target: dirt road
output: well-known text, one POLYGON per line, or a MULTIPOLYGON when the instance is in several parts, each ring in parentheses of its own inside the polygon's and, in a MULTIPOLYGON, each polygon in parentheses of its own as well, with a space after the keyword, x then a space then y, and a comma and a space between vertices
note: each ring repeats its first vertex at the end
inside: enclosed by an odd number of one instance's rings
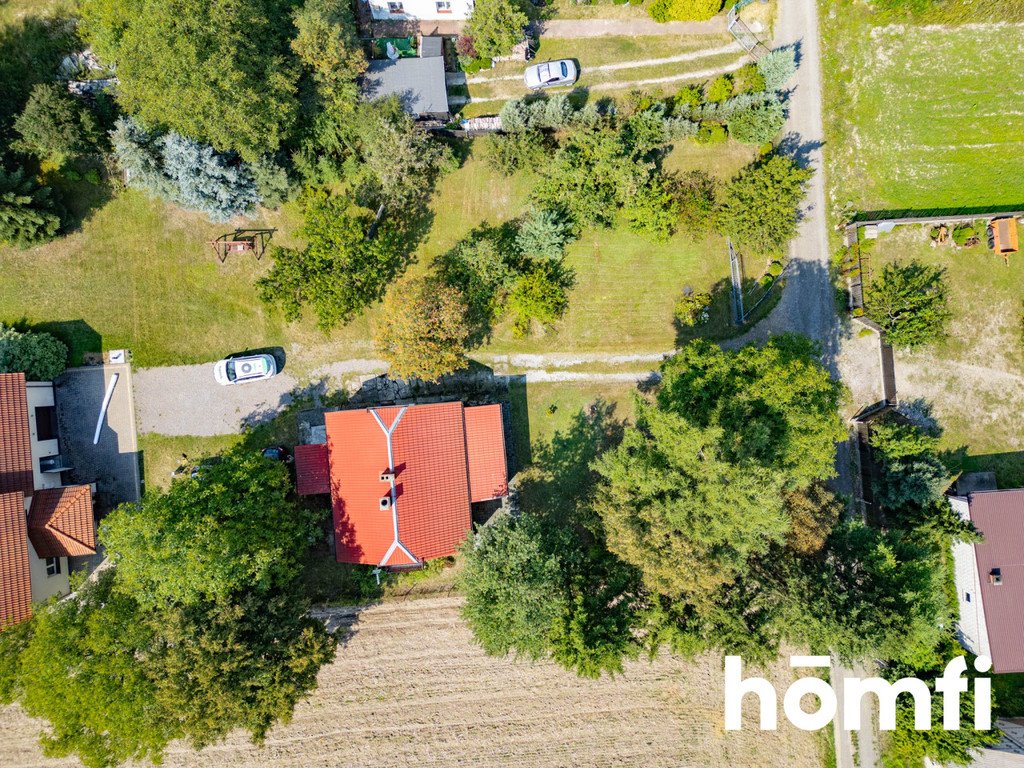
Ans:
MULTIPOLYGON (((722 725, 722 673, 718 656, 706 656, 692 663, 670 658, 630 663, 622 676, 585 681, 548 662, 534 664, 487 658, 473 643, 458 615, 458 599, 434 598, 381 605, 360 614, 348 643, 339 649, 335 662, 321 671, 318 690, 297 708, 292 722, 271 732, 262 751, 239 734, 198 754, 179 744, 167 753, 166 768, 217 768, 236 766, 275 768, 339 768, 343 766, 534 766, 629 766, 685 768, 786 766, 790 768, 820 767, 816 736, 786 726, 775 732, 760 732, 752 720, 743 731, 724 733, 722 725)), ((36 726, 13 707, 0 710, 0 765, 32 768, 61 765, 42 758, 36 744, 36 726)), ((780 665, 769 672, 783 692, 792 678, 789 669, 780 665)))

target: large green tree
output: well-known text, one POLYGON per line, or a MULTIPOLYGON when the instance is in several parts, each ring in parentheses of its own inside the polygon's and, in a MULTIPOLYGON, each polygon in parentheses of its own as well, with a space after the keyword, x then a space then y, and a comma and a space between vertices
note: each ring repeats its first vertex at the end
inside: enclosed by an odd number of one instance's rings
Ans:
POLYGON ((724 433, 717 427, 698 427, 679 415, 638 400, 635 426, 627 429, 621 445, 598 461, 596 468, 603 480, 594 503, 603 521, 610 551, 640 569, 650 591, 702 607, 712 606, 720 590, 747 572, 750 557, 765 554, 770 544, 783 542, 789 526, 781 495, 782 480, 777 472, 751 465, 742 466, 728 460, 720 447, 724 433))
POLYGON ((867 296, 867 310, 885 332, 887 341, 896 347, 915 348, 943 338, 952 315, 949 305, 944 269, 913 261, 905 264, 898 262, 885 265, 879 277, 871 284, 867 296))
POLYGON ((790 158, 777 154, 773 154, 746 167, 722 190, 716 217, 717 226, 722 233, 731 237, 739 246, 759 254, 776 255, 783 253, 786 244, 796 235, 799 206, 804 197, 807 183, 813 174, 812 170, 803 168, 790 158))
POLYGON ((787 489, 804 487, 816 480, 833 476, 837 443, 847 436, 837 413, 843 386, 832 380, 818 361, 818 349, 808 338, 795 335, 782 335, 760 347, 749 345, 733 353, 705 340, 692 341, 662 365, 662 383, 658 393, 659 404, 698 425, 720 427, 723 455, 734 462, 750 462, 782 471, 787 489))
POLYGON ((137 504, 122 505, 103 520, 99 537, 117 568, 119 582, 143 603, 158 605, 183 604, 222 600, 244 589, 259 594, 289 583, 298 571, 304 545, 316 530, 312 513, 295 507, 287 498, 291 485, 286 468, 245 447, 235 449, 202 467, 196 477, 178 480, 165 492, 149 493, 137 504))
POLYGON ((470 18, 466 24, 464 32, 473 41, 473 45, 479 57, 488 59, 508 55, 514 46, 524 39, 524 31, 529 19, 525 11, 525 4, 516 0, 477 0, 470 18))
POLYGON ((296 96, 300 67, 288 46, 294 30, 291 20, 291 4, 274 0, 85 0, 81 6, 84 35, 105 62, 116 65, 119 80, 118 99, 127 111, 155 130, 170 129, 222 151, 236 151, 249 161, 279 148, 294 126, 298 105, 296 96))
POLYGON ((271 252, 274 262, 271 272, 257 281, 261 299, 269 304, 281 306, 287 320, 297 320, 306 306, 316 314, 319 327, 326 331, 350 321, 365 308, 382 297, 386 288, 404 268, 407 255, 403 238, 394 225, 386 219, 375 226, 373 212, 356 207, 347 199, 322 190, 311 190, 303 200, 304 220, 298 234, 308 242, 304 248, 272 247, 271 252))
POLYGON ((435 278, 407 278, 393 285, 386 295, 374 338, 375 344, 382 357, 389 362, 393 374, 401 379, 415 378, 434 381, 465 366, 466 360, 465 354, 470 333, 466 302, 462 291, 435 278))

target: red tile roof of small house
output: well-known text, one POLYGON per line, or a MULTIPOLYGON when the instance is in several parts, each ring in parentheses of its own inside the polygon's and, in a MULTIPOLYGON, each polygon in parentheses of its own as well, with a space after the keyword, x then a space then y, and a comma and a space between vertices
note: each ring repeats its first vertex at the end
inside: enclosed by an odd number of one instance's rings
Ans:
POLYGON ((24 494, 19 491, 0 493, 0 630, 25 620, 31 616, 31 586, 24 501, 24 494))
POLYGON ((466 407, 464 412, 471 501, 480 502, 504 497, 508 494, 507 464, 501 406, 497 404, 466 407))
POLYGON ((34 484, 31 450, 31 434, 29 420, 25 377, 23 373, 0 374, 0 494, 16 490, 26 496, 32 495, 34 484))
POLYGON ((980 583, 983 607, 994 671, 998 673, 1024 672, 1024 489, 976 492, 968 496, 970 516, 976 528, 984 534, 984 541, 974 545, 980 583), (994 584, 989 577, 998 568, 1000 584, 994 584))
MULTIPOLYGON (((471 527, 470 465, 467 456, 467 423, 462 402, 450 402, 421 405, 399 406, 329 412, 326 417, 337 561, 390 566, 415 565, 430 559, 452 555, 471 527), (388 471, 394 472, 394 480, 381 479, 388 471), (391 502, 385 509, 384 498, 391 502)), ((481 478, 494 485, 493 460, 481 463, 481 478)), ((480 421, 494 425, 494 415, 484 414, 480 421)))
POLYGON ((28 521, 28 535, 38 558, 80 556, 95 554, 96 547, 91 488, 86 485, 37 490, 32 499, 28 521))
POLYGON ((296 487, 298 495, 306 495, 327 494, 331 492, 328 446, 324 444, 306 444, 295 446, 294 453, 296 477, 296 487))

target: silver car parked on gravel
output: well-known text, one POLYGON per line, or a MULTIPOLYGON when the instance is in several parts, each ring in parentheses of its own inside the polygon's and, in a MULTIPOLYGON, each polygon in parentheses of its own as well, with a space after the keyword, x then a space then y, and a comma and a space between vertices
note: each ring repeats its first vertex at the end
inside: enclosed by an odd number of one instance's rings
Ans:
POLYGON ((578 79, 579 73, 574 60, 565 59, 545 62, 528 67, 524 74, 524 82, 529 89, 534 90, 562 85, 571 85, 578 79))

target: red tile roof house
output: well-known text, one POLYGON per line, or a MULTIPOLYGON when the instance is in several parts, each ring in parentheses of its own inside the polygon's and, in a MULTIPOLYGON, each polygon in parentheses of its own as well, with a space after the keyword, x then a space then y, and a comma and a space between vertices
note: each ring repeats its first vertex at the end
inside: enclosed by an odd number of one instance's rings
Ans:
POLYGON ((963 519, 971 520, 985 538, 978 544, 956 543, 953 549, 960 612, 959 629, 961 643, 969 652, 991 658, 995 673, 1024 672, 1024 489, 975 491, 964 496, 949 496, 950 504, 963 519))
POLYGON ((332 501, 337 561, 398 569, 421 566, 426 560, 453 555, 471 527, 471 504, 502 498, 508 494, 507 466, 501 405, 464 406, 461 401, 334 411, 325 414, 327 444, 296 446, 295 455, 298 493, 305 495, 330 493, 332 501))
POLYGON ((0 374, 0 629, 30 618, 33 604, 70 591, 67 557, 96 553, 92 490, 88 485, 62 487, 54 393, 52 383, 29 382, 20 374, 0 374))

